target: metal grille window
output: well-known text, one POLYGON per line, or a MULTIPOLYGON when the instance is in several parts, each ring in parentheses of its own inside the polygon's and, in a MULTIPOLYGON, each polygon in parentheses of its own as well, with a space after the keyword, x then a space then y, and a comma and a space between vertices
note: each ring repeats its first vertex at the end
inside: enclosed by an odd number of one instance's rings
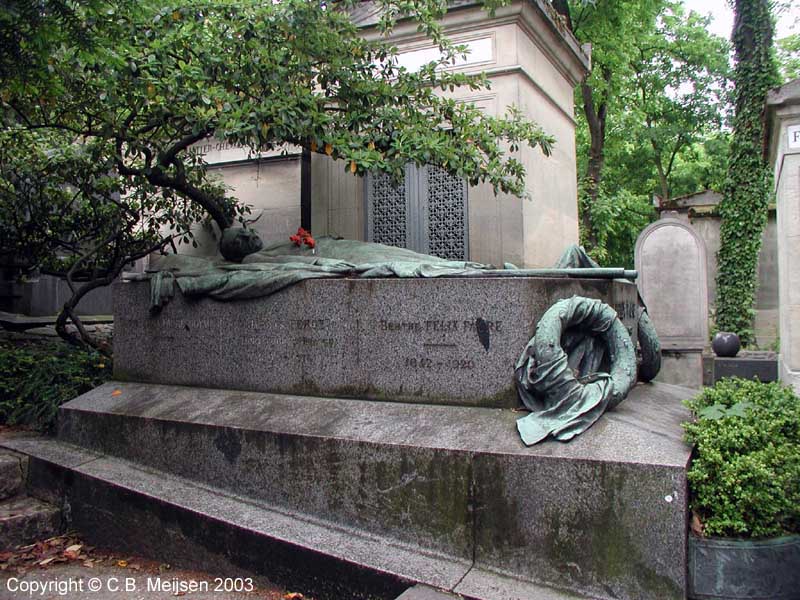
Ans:
POLYGON ((383 244, 398 247, 406 247, 408 242, 406 221, 408 217, 408 204, 406 198, 406 186, 404 181, 397 185, 390 176, 383 174, 372 176, 371 174, 367 179, 369 206, 369 217, 370 239, 383 244))
POLYGON ((366 183, 367 201, 366 235, 368 240, 388 245, 405 247, 415 251, 455 260, 467 260, 469 256, 468 244, 467 197, 467 186, 464 180, 449 174, 443 169, 432 166, 417 167, 409 164, 406 168, 404 180, 398 185, 390 177, 383 174, 368 175, 366 183))

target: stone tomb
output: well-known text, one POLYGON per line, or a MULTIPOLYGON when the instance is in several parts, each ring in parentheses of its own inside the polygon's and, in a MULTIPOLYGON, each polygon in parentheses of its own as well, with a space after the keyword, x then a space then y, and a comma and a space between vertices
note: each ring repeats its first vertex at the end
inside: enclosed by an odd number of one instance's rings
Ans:
POLYGON ((116 377, 135 381, 112 381, 62 406, 57 439, 12 439, 1 444, 30 456, 28 488, 37 496, 70 507, 71 524, 89 543, 229 575, 256 573, 321 600, 394 599, 410 586, 421 583, 475 600, 532 599, 682 600, 686 594, 687 468, 691 449, 683 443, 680 423, 689 417, 681 403, 692 391, 664 384, 639 384, 619 406, 570 443, 546 441, 528 449, 518 437, 511 382, 514 364, 542 313, 556 300, 576 294, 596 297, 614 305, 632 329, 636 305, 635 286, 620 281, 558 278, 452 278, 422 280, 309 280, 266 298, 232 302, 176 297, 158 314, 150 315, 146 280, 116 285, 116 377), (338 394, 382 399, 328 397, 338 394))
POLYGON ((791 386, 800 394, 800 79, 796 79, 771 91, 767 99, 769 131, 770 160, 774 166, 777 209, 780 351, 779 364, 781 381, 791 386))
POLYGON ((513 367, 530 338, 540 317, 557 299, 578 295, 601 299, 615 308, 635 338, 636 288, 629 282, 594 279, 490 277, 478 278, 309 280, 269 297, 231 302, 184 299, 179 293, 158 313, 149 313, 149 281, 122 282, 115 285, 115 378, 122 380, 266 392, 509 408, 519 404, 513 384, 513 367))

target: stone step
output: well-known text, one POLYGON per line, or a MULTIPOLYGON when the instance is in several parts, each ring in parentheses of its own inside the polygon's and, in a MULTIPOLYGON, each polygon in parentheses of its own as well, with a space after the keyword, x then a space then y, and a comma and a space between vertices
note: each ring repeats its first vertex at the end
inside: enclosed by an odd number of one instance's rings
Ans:
MULTIPOLYGON (((689 416, 680 401, 694 392, 665 384, 637 385, 626 401, 571 443, 546 442, 527 449, 520 441, 514 423, 521 413, 500 409, 377 402, 133 383, 109 382, 61 407, 59 446, 86 454, 86 469, 115 468, 124 460, 124 474, 110 476, 107 484, 117 491, 128 477, 151 471, 183 481, 179 489, 211 489, 213 498, 231 498, 255 507, 271 523, 290 518, 284 534, 274 533, 283 545, 297 539, 329 540, 333 543, 311 542, 311 549, 335 562, 348 559, 346 540, 319 533, 295 537, 296 523, 316 523, 325 530, 346 532, 345 539, 374 541, 358 543, 358 564, 370 570, 480 598, 507 597, 497 589, 542 585, 596 598, 683 599, 686 585, 686 468, 690 455, 679 424, 689 416)), ((80 477, 70 485, 72 512, 96 501, 85 494, 73 496, 81 488, 80 477)), ((172 492, 143 484, 135 492, 145 494, 158 507, 172 492)), ((226 524, 248 528, 248 515, 237 508, 226 524)), ((118 502, 140 502, 123 494, 118 502)))
POLYGON ((27 496, 17 496, 0 502, 0 551, 4 551, 52 537, 60 533, 61 525, 61 511, 55 506, 27 496))
MULTIPOLYGON (((31 316, 22 314, 0 311, 0 327, 10 331, 21 331, 55 325, 57 316, 31 316)), ((113 323, 113 316, 109 315, 83 315, 80 317, 84 325, 108 324, 113 323)))
POLYGON ((6 452, 0 452, 0 501, 19 495, 23 492, 23 474, 24 466, 22 457, 6 452))
POLYGON ((456 592, 487 591, 488 572, 600 598, 679 599, 685 595, 687 509, 685 472, 691 450, 683 443, 680 422, 689 418, 680 401, 694 392, 665 384, 637 385, 626 401, 571 443, 546 442, 527 449, 520 441, 514 423, 521 413, 500 409, 377 402, 133 383, 110 382, 62 406, 59 439, 108 458, 122 458, 142 468, 169 474, 279 512, 384 540, 419 556, 441 556, 444 563, 436 576, 423 569, 409 572, 404 559, 393 557, 390 570, 431 586, 452 589, 454 576, 460 577, 456 592))
MULTIPOLYGON (((471 561, 460 561, 440 554, 426 553, 395 540, 286 511, 163 472, 142 467, 124 459, 99 454, 52 439, 6 440, 2 444, 30 455, 29 486, 38 493, 64 497, 70 507, 71 525, 93 544, 151 557, 183 567, 233 575, 260 574, 290 589, 301 591, 321 600, 394 599, 419 581, 445 592, 452 592, 473 600, 573 600, 592 596, 574 595, 474 567, 471 561)), ((436 596, 409 596, 413 599, 437 598, 436 596)))
MULTIPOLYGON (((514 581, 506 578, 503 582, 494 581, 494 587, 486 598, 499 599, 514 599, 518 598, 528 600, 591 600, 586 596, 579 596, 543 587, 534 590, 529 587, 525 589, 517 587, 514 581), (534 595, 523 595, 525 594, 536 594, 534 595)), ((395 600, 461 600, 466 597, 461 595, 419 584, 409 588, 395 600)), ((491 582, 491 577, 486 579, 491 582)))
POLYGON ((419 584, 410 588, 402 593, 396 600, 458 600, 459 597, 453 594, 440 590, 419 584))

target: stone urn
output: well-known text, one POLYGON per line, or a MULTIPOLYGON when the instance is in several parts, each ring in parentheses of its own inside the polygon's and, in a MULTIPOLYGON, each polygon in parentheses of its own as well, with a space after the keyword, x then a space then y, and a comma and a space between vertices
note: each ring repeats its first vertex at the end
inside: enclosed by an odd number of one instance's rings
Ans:
POLYGON ((712 348, 715 354, 719 357, 735 357, 739 351, 741 347, 739 336, 735 333, 729 332, 718 332, 714 337, 712 341, 712 348))

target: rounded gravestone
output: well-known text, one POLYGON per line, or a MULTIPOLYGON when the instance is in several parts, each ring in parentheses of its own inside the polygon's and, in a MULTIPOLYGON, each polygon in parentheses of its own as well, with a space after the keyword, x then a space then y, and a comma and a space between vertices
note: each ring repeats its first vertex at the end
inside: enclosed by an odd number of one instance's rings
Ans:
POLYGON ((663 350, 702 350, 708 342, 708 301, 706 255, 705 243, 688 223, 671 215, 662 218, 645 229, 638 238, 635 251, 635 263, 639 274, 638 287, 658 334, 663 350))

